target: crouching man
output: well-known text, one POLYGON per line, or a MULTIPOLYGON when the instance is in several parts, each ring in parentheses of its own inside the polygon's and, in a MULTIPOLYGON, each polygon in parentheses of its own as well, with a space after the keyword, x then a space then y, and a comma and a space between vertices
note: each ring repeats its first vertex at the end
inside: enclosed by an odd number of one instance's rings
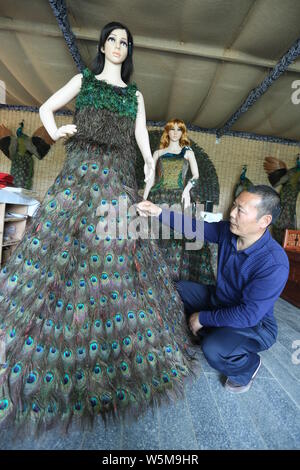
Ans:
MULTIPOLYGON (((234 201, 230 214, 230 220, 213 223, 204 223, 204 240, 218 244, 218 269, 216 286, 208 286, 188 281, 178 281, 177 288, 184 304, 192 334, 202 337, 202 350, 209 364, 227 377, 225 389, 236 394, 248 391, 261 365, 261 360, 258 352, 268 349, 275 343, 277 335, 277 325, 274 316, 274 304, 280 295, 288 279, 289 263, 285 251, 270 235, 268 227, 280 215, 280 200, 276 191, 267 186, 259 185, 242 192, 234 201)), ((203 232, 198 234, 196 220, 182 214, 163 209, 149 201, 143 201, 136 206, 142 216, 159 216, 160 221, 190 237, 192 232, 196 239, 203 239, 203 232), (183 229, 190 226, 191 234, 183 229)))

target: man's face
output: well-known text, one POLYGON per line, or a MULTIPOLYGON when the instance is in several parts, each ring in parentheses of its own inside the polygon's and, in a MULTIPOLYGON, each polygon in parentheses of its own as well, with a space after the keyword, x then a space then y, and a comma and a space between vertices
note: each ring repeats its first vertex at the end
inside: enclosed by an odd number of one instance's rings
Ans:
POLYGON ((257 234, 264 230, 268 224, 268 221, 264 219, 269 216, 263 216, 257 220, 258 207, 261 201, 261 196, 244 191, 234 200, 230 214, 230 231, 234 234, 238 236, 249 236, 257 234))

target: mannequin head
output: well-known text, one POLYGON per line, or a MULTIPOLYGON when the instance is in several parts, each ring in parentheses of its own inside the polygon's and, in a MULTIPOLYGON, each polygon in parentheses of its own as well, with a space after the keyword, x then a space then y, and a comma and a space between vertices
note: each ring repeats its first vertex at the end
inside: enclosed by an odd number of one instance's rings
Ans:
MULTIPOLYGON (((91 69, 94 74, 97 75, 101 73, 104 67, 105 61, 106 60, 105 51, 109 54, 113 44, 111 37, 114 37, 116 41, 120 41, 120 30, 123 30, 124 34, 124 39, 126 38, 127 47, 122 41, 120 47, 120 54, 125 56, 125 46, 127 50, 127 54, 122 63, 121 73, 121 77, 124 82, 128 83, 132 74, 133 70, 132 56, 133 52, 133 39, 131 34, 128 28, 124 25, 120 23, 116 22, 111 22, 104 26, 100 34, 98 46, 98 52, 96 57, 91 65, 91 69), (113 32, 117 29, 116 33, 113 32)), ((117 57, 114 58, 117 60, 117 57)))
POLYGON ((179 141, 179 145, 182 147, 191 145, 187 135, 187 131, 185 123, 181 120, 176 118, 167 122, 164 129, 160 142, 160 148, 167 148, 172 140, 174 142, 179 141))

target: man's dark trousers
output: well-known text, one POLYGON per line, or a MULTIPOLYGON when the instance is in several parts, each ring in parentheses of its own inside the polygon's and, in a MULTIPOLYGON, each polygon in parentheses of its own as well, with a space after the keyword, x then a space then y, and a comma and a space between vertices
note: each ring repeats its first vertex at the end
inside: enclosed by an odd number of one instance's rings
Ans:
MULTIPOLYGON (((204 354, 209 364, 227 377, 233 382, 240 385, 245 385, 249 383, 254 373, 258 366, 260 360, 258 352, 268 349, 275 343, 277 330, 275 320, 264 318, 259 324, 253 327, 242 328, 222 327, 203 327, 198 333, 203 337, 201 345, 204 354)), ((207 286, 202 284, 189 281, 180 281, 175 285, 184 304, 187 318, 192 314, 201 310, 213 310, 216 306, 214 299, 214 290, 213 286, 207 286)))

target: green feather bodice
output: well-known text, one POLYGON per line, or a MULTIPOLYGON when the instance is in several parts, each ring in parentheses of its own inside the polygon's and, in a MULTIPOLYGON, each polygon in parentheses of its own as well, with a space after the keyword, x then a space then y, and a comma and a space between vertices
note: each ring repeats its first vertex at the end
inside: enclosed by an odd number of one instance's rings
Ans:
POLYGON ((136 84, 133 83, 124 88, 112 85, 102 80, 96 79, 94 75, 89 69, 84 69, 83 74, 82 83, 80 91, 76 99, 74 122, 77 128, 76 134, 68 139, 66 143, 67 149, 71 149, 70 145, 75 145, 84 148, 89 144, 108 147, 123 154, 126 149, 131 156, 131 162, 135 161, 136 156, 135 139, 135 121, 137 113, 138 104, 136 95, 137 89, 136 84))
POLYGON ((164 189, 165 190, 184 189, 185 181, 184 181, 186 176, 189 164, 188 163, 184 156, 189 147, 183 147, 179 154, 175 154, 168 152, 160 156, 158 161, 159 169, 160 176, 158 182, 152 187, 151 193, 155 193, 156 191, 164 189))
POLYGON ((88 68, 84 68, 83 75, 82 86, 76 100, 76 110, 85 107, 92 107, 98 109, 106 109, 118 114, 121 116, 127 116, 134 120, 136 119, 137 111, 137 97, 136 95, 137 87, 135 83, 130 84, 124 88, 112 85, 102 80, 98 80, 92 72, 88 68))

